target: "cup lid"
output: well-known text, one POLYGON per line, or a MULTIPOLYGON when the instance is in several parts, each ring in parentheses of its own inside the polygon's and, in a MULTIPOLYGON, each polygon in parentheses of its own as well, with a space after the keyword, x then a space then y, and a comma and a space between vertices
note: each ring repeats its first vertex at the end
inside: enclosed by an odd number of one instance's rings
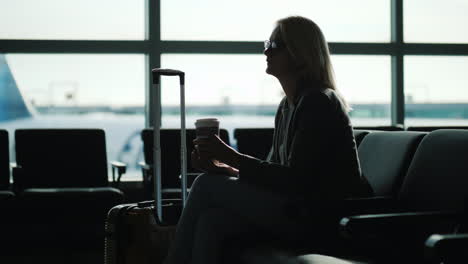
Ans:
POLYGON ((197 119, 195 123, 195 126, 219 126, 219 120, 216 118, 204 118, 202 119, 197 119))

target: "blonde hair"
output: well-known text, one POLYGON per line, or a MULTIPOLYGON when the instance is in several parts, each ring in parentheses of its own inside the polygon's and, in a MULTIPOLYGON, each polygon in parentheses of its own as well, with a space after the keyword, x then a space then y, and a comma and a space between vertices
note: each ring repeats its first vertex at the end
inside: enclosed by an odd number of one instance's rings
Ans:
POLYGON ((348 105, 338 91, 336 85, 333 68, 331 61, 327 42, 319 26, 311 20, 307 18, 299 16, 291 16, 279 20, 277 23, 277 29, 288 51, 298 66, 300 77, 302 81, 314 83, 318 82, 321 88, 329 88, 337 92, 338 95, 347 110, 350 109, 348 105))

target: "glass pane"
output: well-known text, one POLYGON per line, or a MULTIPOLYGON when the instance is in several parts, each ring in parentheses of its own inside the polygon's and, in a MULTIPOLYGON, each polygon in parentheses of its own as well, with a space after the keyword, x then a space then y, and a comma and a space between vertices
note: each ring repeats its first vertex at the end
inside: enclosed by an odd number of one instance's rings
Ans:
POLYGON ((12 54, 4 55, 0 54, 0 108, 3 112, 0 116, 0 126, 8 130, 12 139, 15 128, 101 128, 105 130, 108 152, 108 161, 118 160, 128 162, 130 171, 126 175, 126 179, 137 174, 140 180, 142 178, 136 163, 141 159, 141 142, 139 133, 144 126, 145 64, 145 55, 64 54, 12 54))
POLYGON ((191 1, 177 0, 161 0, 161 39, 166 40, 220 40, 243 41, 261 41, 269 37, 276 21, 281 18, 292 15, 300 15, 308 17, 315 21, 322 29, 328 41, 339 42, 390 42, 390 0, 358 0, 352 1, 332 0, 328 1, 312 0, 292 0, 288 1, 260 0, 252 1, 248 0, 228 1, 206 0, 191 1))
MULTIPOLYGON (((227 128, 231 134, 234 128, 249 127, 273 127, 276 110, 279 103, 284 94, 276 78, 265 73, 266 62, 264 55, 235 55, 213 54, 209 55, 195 54, 186 55, 180 54, 162 54, 162 67, 181 69, 186 72, 186 87, 187 127, 193 127, 196 119, 206 117, 216 117, 220 119, 222 127, 227 128)), ((351 114, 354 125, 390 125, 390 56, 332 56, 336 72, 338 87, 354 109, 351 114)), ((163 116, 162 126, 167 127, 179 127, 179 118, 178 114, 179 96, 178 82, 176 78, 164 78, 162 82, 163 116)))
POLYGON ((464 0, 410 0, 404 1, 404 38, 405 42, 449 43, 468 43, 468 34, 462 32, 466 32, 465 26, 468 24, 468 1, 464 0))
POLYGON ((390 56, 377 56, 333 55, 332 59, 336 75, 336 79, 338 88, 353 109, 350 113, 351 119, 354 126, 379 126, 390 125, 391 79, 391 61, 390 56))
POLYGON ((468 76, 465 71, 468 67, 468 56, 451 57, 447 56, 405 56, 405 99, 406 97, 405 111, 406 119, 405 124, 408 126, 419 126, 468 125, 468 76))
POLYGON ((5 0, 0 0, 0 39, 49 39, 72 40, 140 40, 145 39, 145 6, 146 0, 101 0, 97 1, 91 0, 17 0, 13 1, 5 0))
MULTIPOLYGON (((273 127, 277 105, 283 96, 282 90, 275 78, 265 73, 265 57, 261 55, 230 55, 212 54, 208 55, 196 54, 185 55, 181 54, 163 54, 161 60, 162 67, 181 69, 186 73, 186 85, 187 127, 193 128, 196 119, 207 117, 216 117, 220 119, 220 126, 227 129, 232 137, 234 128, 251 127, 273 127)), ((162 85, 163 117, 162 127, 180 127, 179 114, 179 84, 177 78, 162 78, 162 85)))

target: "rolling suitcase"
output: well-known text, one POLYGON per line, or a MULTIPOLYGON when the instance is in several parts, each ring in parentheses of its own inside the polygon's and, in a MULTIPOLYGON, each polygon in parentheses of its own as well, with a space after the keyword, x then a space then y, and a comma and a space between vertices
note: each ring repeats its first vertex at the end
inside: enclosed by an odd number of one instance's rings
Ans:
POLYGON ((154 147, 153 175, 155 175, 154 186, 155 201, 146 201, 138 203, 117 205, 109 211, 106 223, 105 256, 105 264, 155 264, 162 263, 174 238, 176 224, 187 198, 187 170, 185 114, 185 76, 183 71, 165 69, 152 69, 153 86, 156 97, 154 111, 155 120, 153 137, 154 147), (181 199, 162 199, 161 174, 161 147, 160 137, 161 119, 161 101, 160 76, 178 76, 180 81, 181 138, 181 199))

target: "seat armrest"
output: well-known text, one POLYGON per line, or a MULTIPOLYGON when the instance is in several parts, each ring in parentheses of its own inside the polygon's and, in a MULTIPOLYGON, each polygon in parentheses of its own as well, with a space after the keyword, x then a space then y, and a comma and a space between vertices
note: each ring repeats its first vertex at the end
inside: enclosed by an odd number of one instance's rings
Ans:
POLYGON ((138 165, 142 168, 142 170, 146 171, 150 171, 152 168, 152 166, 151 165, 144 162, 145 161, 141 161, 137 163, 139 164, 138 165))
POLYGON ((358 215, 393 211, 397 207, 395 199, 391 197, 385 197, 356 198, 352 198, 336 201, 321 202, 320 204, 314 204, 314 206, 310 206, 310 202, 303 200, 293 200, 284 206, 284 213, 293 218, 304 219, 310 219, 310 221, 315 222, 319 219, 327 219, 334 222, 336 226, 343 217, 358 215))
POLYGON ((450 233, 463 215, 461 212, 447 212, 433 211, 431 212, 415 212, 395 213, 385 214, 363 215, 359 215, 342 218, 340 222, 341 233, 346 237, 354 239, 371 239, 381 237, 392 238, 400 236, 403 238, 410 236, 415 237, 419 235, 427 235, 443 230, 450 233))
MULTIPOLYGON (((194 172, 188 172, 187 175, 187 186, 189 189, 192 185, 195 179, 201 174, 203 173, 201 172, 192 173, 194 172)), ((182 175, 179 175, 179 179, 181 182, 182 175)))
MULTIPOLYGON (((191 178, 195 178, 199 175, 203 173, 201 172, 197 172, 195 173, 191 172, 187 172, 186 174, 188 179, 191 178)), ((182 177, 181 173, 179 176, 179 179, 183 178, 182 177)))
POLYGON ((468 247, 468 236, 467 232, 462 234, 433 234, 426 240, 424 253, 426 258, 432 263, 468 263, 468 251, 466 250, 468 247))
POLYGON ((370 214, 387 213, 395 212, 399 209, 398 202, 394 197, 388 196, 375 196, 377 197, 361 198, 352 198, 346 199, 341 202, 341 209, 343 213, 343 216, 356 215, 370 214))
POLYGON ((117 186, 120 183, 122 175, 126 173, 126 170, 127 166, 125 163, 117 161, 112 161, 110 163, 112 167, 112 180, 117 183, 117 186), (117 179, 115 179, 115 170, 117 170, 117 179))
POLYGON ((10 162, 12 176, 13 180, 13 191, 16 193, 20 192, 25 188, 24 183, 23 169, 22 166, 21 166, 16 163, 12 162, 11 164, 10 162))

